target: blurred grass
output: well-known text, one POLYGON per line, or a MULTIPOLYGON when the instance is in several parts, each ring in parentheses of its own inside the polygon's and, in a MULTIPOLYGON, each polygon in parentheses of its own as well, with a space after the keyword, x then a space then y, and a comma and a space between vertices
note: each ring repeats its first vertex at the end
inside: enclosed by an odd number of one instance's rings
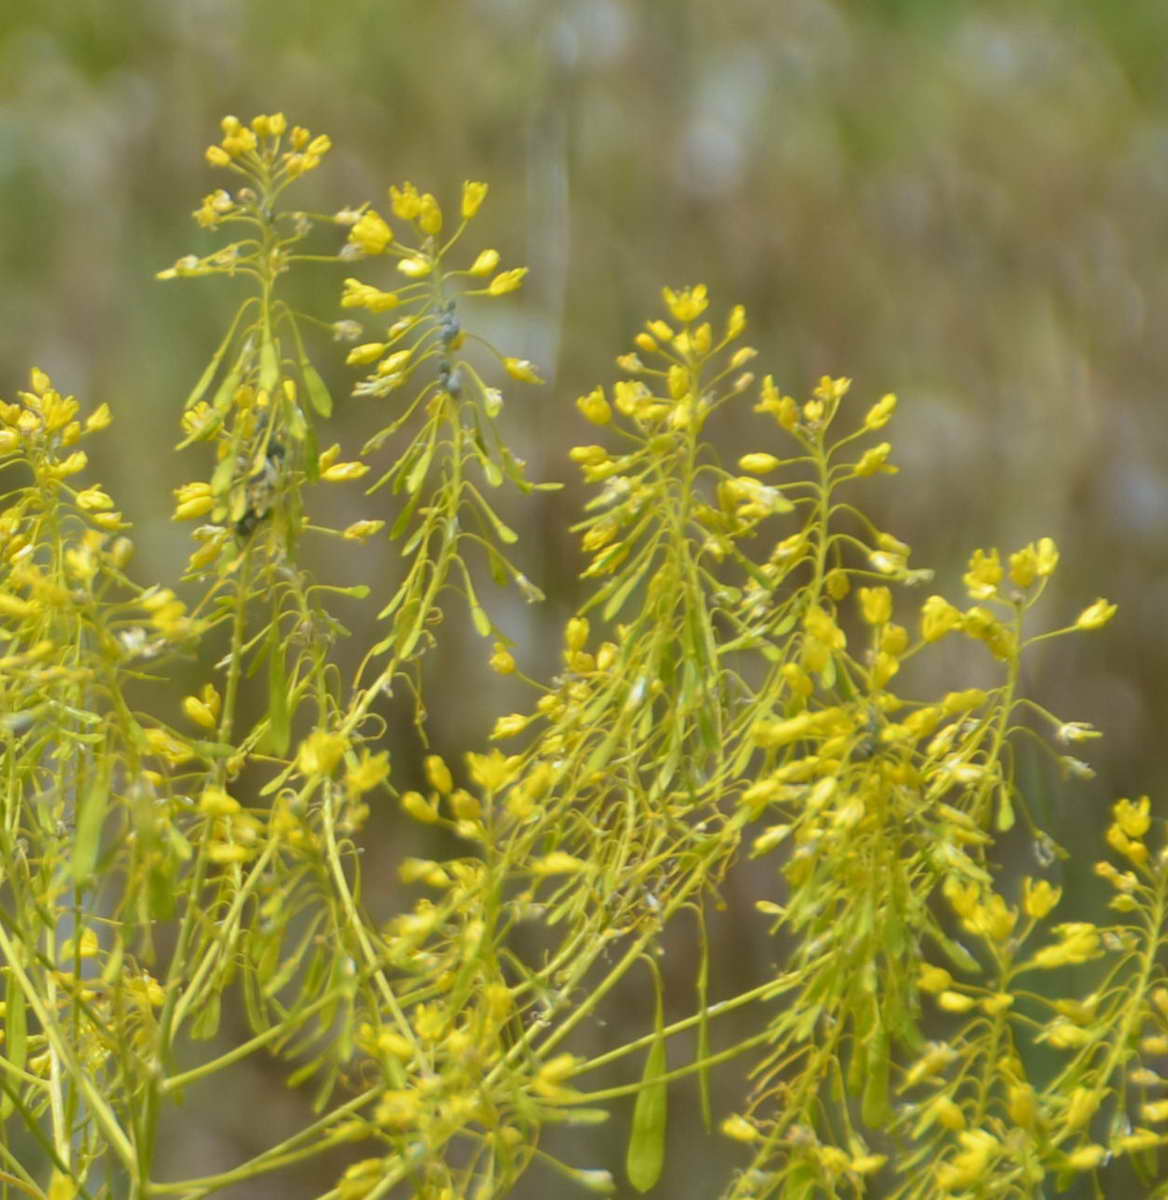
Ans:
MULTIPOLYGON (((311 187, 326 210, 380 195, 387 184, 407 177, 452 199, 463 177, 490 179, 493 194, 478 225, 508 258, 533 268, 521 304, 486 314, 499 343, 547 368, 550 387, 510 397, 516 446, 534 477, 570 480, 567 492, 510 509, 526 571, 550 593, 543 612, 512 602, 505 618, 533 675, 551 667, 579 561, 566 528, 581 497, 565 450, 588 435, 571 400, 616 373, 611 361, 657 304, 659 285, 707 281, 717 304, 747 303, 761 368, 798 395, 822 373, 853 375, 862 400, 896 389, 903 403, 892 433, 903 474, 871 492, 876 517, 909 542, 952 594, 970 549, 1054 534, 1065 558, 1048 606, 1052 621, 1069 620, 1100 592, 1121 605, 1107 631, 1033 661, 1026 686, 1062 717, 1097 722, 1109 737, 1091 745, 1095 781, 1063 784, 1041 763, 1026 766, 1036 807, 1077 853, 1070 872, 1086 878, 1105 806, 1118 792, 1164 792, 1168 769, 1158 742, 1168 716, 1168 423, 1164 415, 1168 341, 1161 333, 1168 294, 1168 8, 1159 0, 1018 0, 973 4, 952 0, 674 0, 669 4, 527 0, 352 0, 328 13, 310 0, 48 0, 0 9, 0 393, 11 394, 34 362, 88 402, 109 401, 119 417, 97 470, 136 524, 141 578, 173 578, 186 553, 169 520, 171 487, 205 470, 195 451, 176 470, 170 457, 180 404, 233 309, 218 283, 156 284, 152 272, 209 241, 187 215, 218 181, 200 158, 223 112, 276 111, 333 137, 337 149, 311 187)), ((486 647, 451 621, 432 671, 434 744, 453 753, 475 743, 519 697, 485 672, 486 647)), ((331 320, 342 271, 322 270, 297 284, 303 304, 331 320)), ((391 552, 377 547, 327 567, 347 580, 394 572, 391 552)), ((671 1197, 709 1195, 694 1162, 682 1160, 668 1181, 671 1197)), ((338 440, 351 449, 369 421, 351 401, 338 414, 338 440)), ((250 1134, 211 1126, 195 1144, 203 1158, 250 1134)), ((749 449, 770 433, 744 407, 732 440, 749 449)), ((325 343, 321 365, 340 397, 347 375, 325 343)), ((397 837, 390 813, 376 827, 397 837)))

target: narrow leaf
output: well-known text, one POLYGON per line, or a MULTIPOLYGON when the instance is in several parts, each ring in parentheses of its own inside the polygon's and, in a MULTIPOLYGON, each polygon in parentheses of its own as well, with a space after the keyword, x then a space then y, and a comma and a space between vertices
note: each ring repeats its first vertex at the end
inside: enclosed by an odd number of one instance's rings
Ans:
POLYGON ((274 391, 279 380, 279 357, 276 344, 272 338, 269 331, 265 329, 260 350, 260 363, 258 384, 260 389, 266 391, 270 394, 274 391))
POLYGON ((325 383, 308 358, 302 358, 299 365, 310 403, 314 411, 323 418, 331 417, 333 410, 333 401, 325 383))
POLYGON ((285 756, 290 745, 291 716, 288 692, 288 685, 284 655, 284 648, 280 641, 277 623, 273 621, 269 654, 268 691, 268 727, 266 739, 268 747, 279 757, 285 756))
POLYGON ((656 995, 655 1037, 648 1055, 642 1079, 642 1086, 637 1096, 626 1163, 628 1177, 633 1186, 642 1193, 654 1188, 661 1176, 665 1159, 665 1140, 667 1121, 667 1085, 662 1078, 667 1073, 667 1057, 664 1030, 663 1000, 661 983, 657 968, 652 965, 656 995))
POLYGON ((95 868, 100 847, 101 835, 108 809, 112 758, 107 754, 101 754, 98 759, 93 776, 78 807, 71 868, 74 880, 82 885, 92 877, 95 868))
MULTIPOLYGON (((696 1051, 698 1061, 703 1062, 710 1057, 708 998, 709 968, 710 962, 708 933, 705 922, 704 909, 699 906, 697 910, 701 945, 701 953, 697 983, 697 990, 699 1009, 699 1020, 696 1051)), ((712 1108, 708 1067, 702 1066, 698 1073, 698 1078, 701 1108, 704 1125, 708 1133, 712 1128, 712 1108)))
POLYGON ((892 1110, 889 1101, 889 1083, 891 1058, 888 1033, 882 1028, 877 1028, 870 1037, 867 1047, 865 1080, 861 1107, 864 1121, 871 1126, 878 1128, 885 1126, 891 1118, 892 1110))

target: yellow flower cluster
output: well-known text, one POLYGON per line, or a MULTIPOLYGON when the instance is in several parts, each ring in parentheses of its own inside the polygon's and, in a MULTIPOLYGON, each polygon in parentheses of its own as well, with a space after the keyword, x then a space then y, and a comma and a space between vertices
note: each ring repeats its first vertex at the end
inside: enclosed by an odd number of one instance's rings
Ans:
POLYGON ((286 118, 282 112, 269 115, 258 115, 246 126, 235 116, 225 116, 221 122, 223 136, 220 142, 207 148, 205 155, 208 164, 219 167, 253 168, 260 164, 269 169, 278 165, 278 170, 288 178, 295 178, 318 167, 333 144, 327 134, 314 136, 306 129, 297 125, 288 131, 286 118), (288 132, 287 149, 284 149, 284 134, 288 132))
MULTIPOLYGON (((497 297, 519 289, 526 275, 526 267, 498 271, 500 256, 494 248, 480 251, 468 267, 453 269, 446 267, 447 257, 483 204, 489 188, 485 182, 467 181, 463 186, 457 226, 445 241, 440 240, 447 221, 437 197, 409 182, 389 188, 390 215, 396 220, 411 223, 413 236, 404 240, 396 235, 388 217, 373 208, 338 213, 334 220, 349 227, 341 258, 351 260, 384 255, 395 256, 397 271, 406 281, 387 290, 350 276, 344 282, 341 307, 380 314, 402 306, 408 313, 392 323, 378 339, 355 346, 346 359, 350 365, 374 367, 371 373, 354 387, 354 395, 383 397, 406 384, 419 366, 440 351, 439 373, 442 390, 456 396, 462 388, 462 371, 447 357, 462 346, 465 338, 455 313, 456 301, 446 298, 447 285, 456 281, 470 282, 491 276, 486 284, 465 289, 463 295, 497 297), (415 356, 415 348, 436 335, 424 354, 415 356), (401 345, 406 338, 413 338, 413 345, 401 345)), ((499 356, 510 377, 525 382, 541 382, 533 365, 524 359, 499 356)), ((494 416, 499 407, 482 387, 486 415, 494 416)))

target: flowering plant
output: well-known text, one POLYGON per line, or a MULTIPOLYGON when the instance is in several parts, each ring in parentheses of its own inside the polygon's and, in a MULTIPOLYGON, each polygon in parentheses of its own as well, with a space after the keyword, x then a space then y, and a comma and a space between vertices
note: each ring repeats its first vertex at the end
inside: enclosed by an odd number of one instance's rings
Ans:
POLYGON ((285 207, 285 192, 326 158, 331 142, 273 115, 226 120, 206 159, 232 181, 204 197, 195 219, 236 239, 204 256, 183 256, 161 279, 230 274, 252 285, 182 412, 183 444, 208 447, 207 476, 176 488, 175 519, 199 522, 181 591, 133 581, 127 523, 101 484, 82 484, 86 441, 111 424, 105 404, 86 414, 42 372, 0 412, 3 790, 2 1016, 0 1182, 5 1197, 206 1197, 336 1150, 345 1154, 330 1199, 504 1197, 530 1169, 550 1170, 593 1194, 616 1191, 615 1165, 573 1166, 540 1144, 548 1127, 594 1125, 620 1097, 632 1098, 624 1173, 638 1191, 653 1189, 666 1169, 671 1086, 696 1077, 706 1120, 747 1155, 722 1192, 735 1200, 823 1196, 1043 1196, 1046 1185, 1123 1169, 1160 1188, 1168 1112, 1157 1064, 1168 1051, 1167 862, 1145 799, 1117 801, 1098 873, 1114 890, 1107 919, 1059 921, 1058 846, 1037 826, 1013 775, 1013 744, 1049 725, 1051 752, 1071 774, 1088 770, 1062 747, 1097 735, 1021 696, 1021 663, 1036 643, 1103 627, 1116 609, 1098 599, 1058 629, 1034 628, 1060 559, 1053 540, 972 553, 960 604, 930 590, 932 574, 848 497, 855 480, 896 473, 889 441, 874 442, 898 408, 894 394, 854 408, 850 379, 823 377, 804 401, 755 376, 742 307, 713 323, 705 286, 672 289, 618 361, 621 377, 576 401, 599 440, 569 454, 596 490, 579 523, 586 590, 563 632, 563 669, 459 764, 419 752, 425 788, 397 786, 377 702, 399 681, 424 697, 419 664, 436 639, 448 594, 459 595, 499 674, 519 674, 515 645, 479 597, 480 571, 538 601, 492 493, 538 490, 506 442, 503 385, 540 382, 537 368, 469 332, 475 302, 507 297, 525 278, 493 249, 463 250, 488 186, 469 181, 452 216, 409 182, 389 189, 389 203, 320 214, 285 207), (167 1118, 187 1092, 263 1056, 279 1062, 291 1087, 313 1087, 313 1113, 300 1130, 223 1171, 175 1180, 159 1177, 167 1118), (333 331, 361 373, 352 393, 385 415, 359 454, 321 447, 334 402, 305 348, 303 315, 282 297, 282 276, 313 259, 347 264, 333 331), (378 600, 380 629, 350 678, 337 666, 333 596, 370 596, 315 579, 300 554, 307 537, 351 545, 386 536, 401 549, 401 581, 378 600), (404 818, 445 832, 456 852, 398 862, 402 882, 427 890, 406 912, 379 912, 361 888, 360 849, 370 811, 394 798, 404 818), (729 887, 748 890, 782 961, 736 993, 713 975, 706 917, 729 887), (914 664, 944 640, 992 663, 995 683, 916 695, 914 664), (699 964, 687 1015, 666 1021, 668 938, 696 924, 699 964), (762 444, 726 467, 706 436, 723 407, 754 402, 762 444), (639 1036, 588 1048, 617 991, 647 977, 651 998, 639 1036), (1028 826, 1044 870, 1008 887, 995 878, 994 844, 1020 820, 1028 826), (311 517, 318 486, 367 481, 368 515, 335 530, 311 517), (169 718, 164 674, 175 657, 225 643, 221 660, 169 718), (751 1063, 735 1112, 715 1113, 708 1079, 732 1059, 751 1063), (241 721, 240 688, 258 673, 268 698, 258 722, 241 721), (307 250, 320 228, 340 231, 340 249, 307 250))

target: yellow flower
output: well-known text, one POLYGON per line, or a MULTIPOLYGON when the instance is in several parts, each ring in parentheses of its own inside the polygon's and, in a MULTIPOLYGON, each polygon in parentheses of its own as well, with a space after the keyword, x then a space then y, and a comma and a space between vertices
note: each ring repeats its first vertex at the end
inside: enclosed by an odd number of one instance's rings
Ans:
POLYGON ((431 274, 434 265, 431 259, 420 256, 412 256, 398 261, 397 266, 398 271, 410 278, 417 279, 423 278, 431 274))
POLYGON ((494 277, 490 282, 487 288, 488 295, 499 296, 516 290, 521 286, 528 271, 527 267, 521 267, 502 272, 494 277))
POLYGON ((1034 583, 1038 576, 1038 559, 1036 547, 1031 544, 1010 555, 1010 576, 1013 582, 1021 588, 1028 588, 1034 583))
POLYGON ((1095 1114, 1103 1097, 1100 1093, 1091 1090, 1085 1087, 1076 1087, 1072 1093, 1068 1103, 1064 1119, 1067 1128, 1072 1130, 1077 1129, 1087 1124, 1095 1114))
POLYGON ((1053 573, 1057 566, 1059 559, 1059 552, 1054 540, 1047 536, 1039 540, 1036 549, 1036 566, 1037 574, 1041 577, 1048 577, 1053 573))
POLYGON ((51 472, 58 478, 64 478, 76 474, 85 469, 88 463, 88 459, 85 451, 76 451, 55 465, 51 472))
POLYGON ((598 386, 590 393, 577 399, 576 404, 578 409, 587 420, 596 425, 603 425, 609 423, 612 418, 612 409, 605 397, 602 388, 598 386))
POLYGON ((813 606, 805 614, 803 622, 807 634, 831 649, 841 650, 846 647, 846 636, 833 619, 821 608, 813 606))
POLYGON ((1011 1120, 1021 1128, 1029 1130, 1034 1127, 1037 1115, 1037 1099, 1033 1088, 1026 1084, 1013 1084, 1008 1090, 1008 1114, 1011 1120))
POLYGON ((428 801, 418 791, 408 791, 401 796, 400 803, 403 810, 413 818, 423 823, 433 823, 438 821, 439 817, 436 804, 428 801))
POLYGON ((811 714, 801 713, 796 716, 782 720, 760 721, 751 729, 751 738, 758 745, 764 748, 777 748, 802 739, 808 735, 814 727, 814 720, 811 714))
POLYGON ((930 1110, 942 1126, 951 1131, 956 1132, 965 1129, 967 1123, 962 1108, 948 1096, 942 1095, 934 1100, 930 1106, 930 1110))
POLYGON ((759 453, 749 453, 741 457, 738 464, 740 469, 753 474, 767 474, 778 468, 781 464, 781 460, 769 453, 757 452, 759 453))
POLYGON ((946 969, 925 963, 921 966, 917 981, 918 986, 924 991, 935 994, 946 991, 952 982, 952 976, 946 969))
POLYGON ((196 518, 209 512, 215 506, 215 500, 211 492, 210 484, 204 481, 196 481, 177 488, 174 493, 178 502, 173 515, 174 520, 184 520, 196 518))
POLYGON ((351 792, 361 794, 369 791, 381 784, 389 775, 390 768, 388 752, 384 751, 374 754, 364 751, 357 766, 346 773, 345 779, 346 785, 351 792))
POLYGON ((184 712, 192 721, 201 726, 208 729, 214 728, 216 724, 216 717, 207 704, 199 698, 194 696, 188 696, 183 699, 182 707, 184 712))
POLYGON ((448 766, 440 755, 428 755, 424 761, 424 769, 428 783, 439 792, 443 794, 448 794, 453 791, 454 785, 453 778, 448 766))
POLYGON ((500 750, 495 749, 486 755, 469 752, 466 757, 471 776, 477 785, 488 791, 498 790, 512 780, 517 772, 520 761, 520 756, 504 756, 500 750))
POLYGON ((346 1169, 335 1190, 339 1200, 364 1200, 386 1176, 387 1168, 387 1160, 383 1158, 368 1158, 352 1164, 346 1169))
POLYGON ((1032 958, 1033 966, 1048 969, 1070 964, 1083 963, 1096 956, 1100 951, 1100 935, 1094 924, 1077 922, 1063 924, 1056 927, 1055 932, 1061 939, 1059 943, 1041 948, 1032 958))
POLYGON ((1149 797, 1145 795, 1136 802, 1126 799, 1120 799, 1113 807, 1113 814, 1116 823, 1125 834, 1132 838, 1142 838, 1150 827, 1150 804, 1149 797))
POLYGON ((1059 902, 1062 894, 1062 888, 1055 888, 1046 880, 1035 881, 1028 876, 1024 881, 1024 907, 1027 914, 1033 918, 1040 919, 1048 915, 1059 902))
POLYGON ((683 289, 677 292, 667 287, 663 288, 662 295, 665 303, 676 320, 683 323, 690 323, 703 313, 708 305, 708 288, 703 284, 683 289))
POLYGON ((489 660, 489 665, 492 670, 501 675, 509 675, 514 673, 517 668, 516 660, 508 648, 503 643, 495 642, 493 652, 489 660))
POLYGON ((488 183, 467 181, 463 183, 461 206, 461 216, 466 220, 473 218, 477 213, 486 197, 488 190, 488 183))
POLYGON ((562 851, 555 851, 536 860, 530 865, 533 875, 543 877, 560 874, 576 873, 587 869, 588 864, 584 861, 577 857, 562 851))
POLYGON ((1079 1147, 1067 1156, 1067 1165, 1073 1169, 1083 1171, 1092 1170, 1099 1165, 1107 1154, 1106 1148, 1098 1144, 1090 1143, 1079 1147))
POLYGON ((379 1124, 396 1129, 406 1129, 420 1116, 422 1103, 420 1091, 416 1090, 402 1090, 385 1091, 374 1113, 374 1120, 379 1124))
POLYGON ((297 768, 304 776, 327 776, 332 772, 343 756, 348 744, 343 735, 323 730, 315 730, 300 745, 297 756, 297 768))
POLYGON ((345 539, 363 542, 377 533, 384 527, 386 521, 365 519, 350 524, 341 534, 345 539))
POLYGON ((522 714, 512 714, 498 717, 491 735, 491 740, 499 740, 518 735, 527 727, 531 718, 522 714))
POLYGON ((736 1114, 725 1119, 720 1126, 720 1132, 724 1135, 737 1141, 744 1142, 756 1141, 761 1135, 758 1130, 743 1117, 736 1114))
POLYGON ((887 424, 895 410, 897 405, 897 398, 895 394, 888 393, 870 409, 865 418, 864 428, 868 430, 878 430, 887 424))
POLYGON ((395 293, 382 291, 355 278, 350 277, 345 279, 340 303, 342 307, 357 307, 364 308, 372 312, 380 312, 387 311, 399 305, 401 300, 395 293))
POLYGON ((412 182, 406 181, 400 189, 394 185, 390 187, 389 194, 394 215, 403 220, 412 220, 417 216, 420 210, 421 198, 416 187, 412 182))
POLYGON ((1004 575, 997 549, 986 552, 978 548, 970 558, 968 570, 963 578, 969 594, 975 600, 989 599, 996 594, 998 585, 1004 575))
POLYGON ((332 482, 353 480, 361 477, 368 472, 369 468, 368 464, 358 461, 336 462, 320 473, 320 479, 332 482))
POLYGON ((366 365, 375 361, 383 354, 387 344, 380 342, 362 344, 353 348, 347 356, 346 361, 347 365, 366 365))
POLYGON ((866 451, 854 468, 856 475, 861 477, 873 475, 881 471, 888 473, 894 473, 899 469, 885 464, 892 449, 891 443, 885 442, 866 451))
POLYGON ((892 614, 892 598, 890 590, 886 587, 881 586, 872 588, 864 587, 860 588, 858 593, 864 620, 871 625, 880 625, 889 621, 892 614))
POLYGON ((967 920, 967 925, 974 931, 982 934, 996 941, 1005 941, 1013 931, 1017 918, 1016 911, 1008 907, 1001 896, 995 893, 990 895, 988 901, 979 904, 967 920))
POLYGON ((76 504, 83 510, 96 512, 112 508, 114 502, 104 491, 100 485, 93 485, 76 494, 76 504))
POLYGON ((469 270, 469 274, 476 276, 484 276, 492 273, 498 265, 500 258, 498 251, 491 249, 485 249, 479 253, 469 270))
POLYGON ((505 368, 510 376, 520 381, 537 384, 544 382, 537 373, 534 364, 528 360, 511 357, 506 357, 503 361, 505 368))
POLYGON ((1079 615, 1075 624, 1077 629, 1092 630, 1100 628, 1109 622, 1117 610, 1117 605, 1102 598, 1099 598, 1079 615))
POLYGON ((582 1061, 579 1057, 568 1053, 563 1053, 550 1060, 541 1067, 534 1082, 534 1089, 540 1094, 548 1098, 562 1098, 568 1090, 561 1086, 578 1068, 582 1061))
POLYGON ((843 399, 850 389, 853 380, 847 377, 834 378, 824 375, 820 379, 813 393, 816 398, 826 403, 837 402, 843 399))
POLYGON ((215 787, 209 787, 203 790, 199 800, 199 809, 205 815, 211 817, 219 817, 232 816, 241 811, 241 805, 221 788, 215 787))
POLYGON ((111 410, 108 404, 103 402, 86 420, 85 425, 86 432, 97 432, 105 429, 110 425, 112 418, 111 410))
POLYGON ((1001 1148, 999 1142, 990 1133, 980 1130, 964 1131, 957 1134, 963 1150, 948 1161, 940 1164, 936 1171, 937 1182, 942 1191, 948 1193, 963 1191, 973 1185, 985 1175, 991 1160, 1001 1148))
POLYGON ((443 225, 443 216, 440 205, 434 196, 428 192, 420 197, 417 224, 422 231, 430 235, 435 235, 441 232, 443 225))

